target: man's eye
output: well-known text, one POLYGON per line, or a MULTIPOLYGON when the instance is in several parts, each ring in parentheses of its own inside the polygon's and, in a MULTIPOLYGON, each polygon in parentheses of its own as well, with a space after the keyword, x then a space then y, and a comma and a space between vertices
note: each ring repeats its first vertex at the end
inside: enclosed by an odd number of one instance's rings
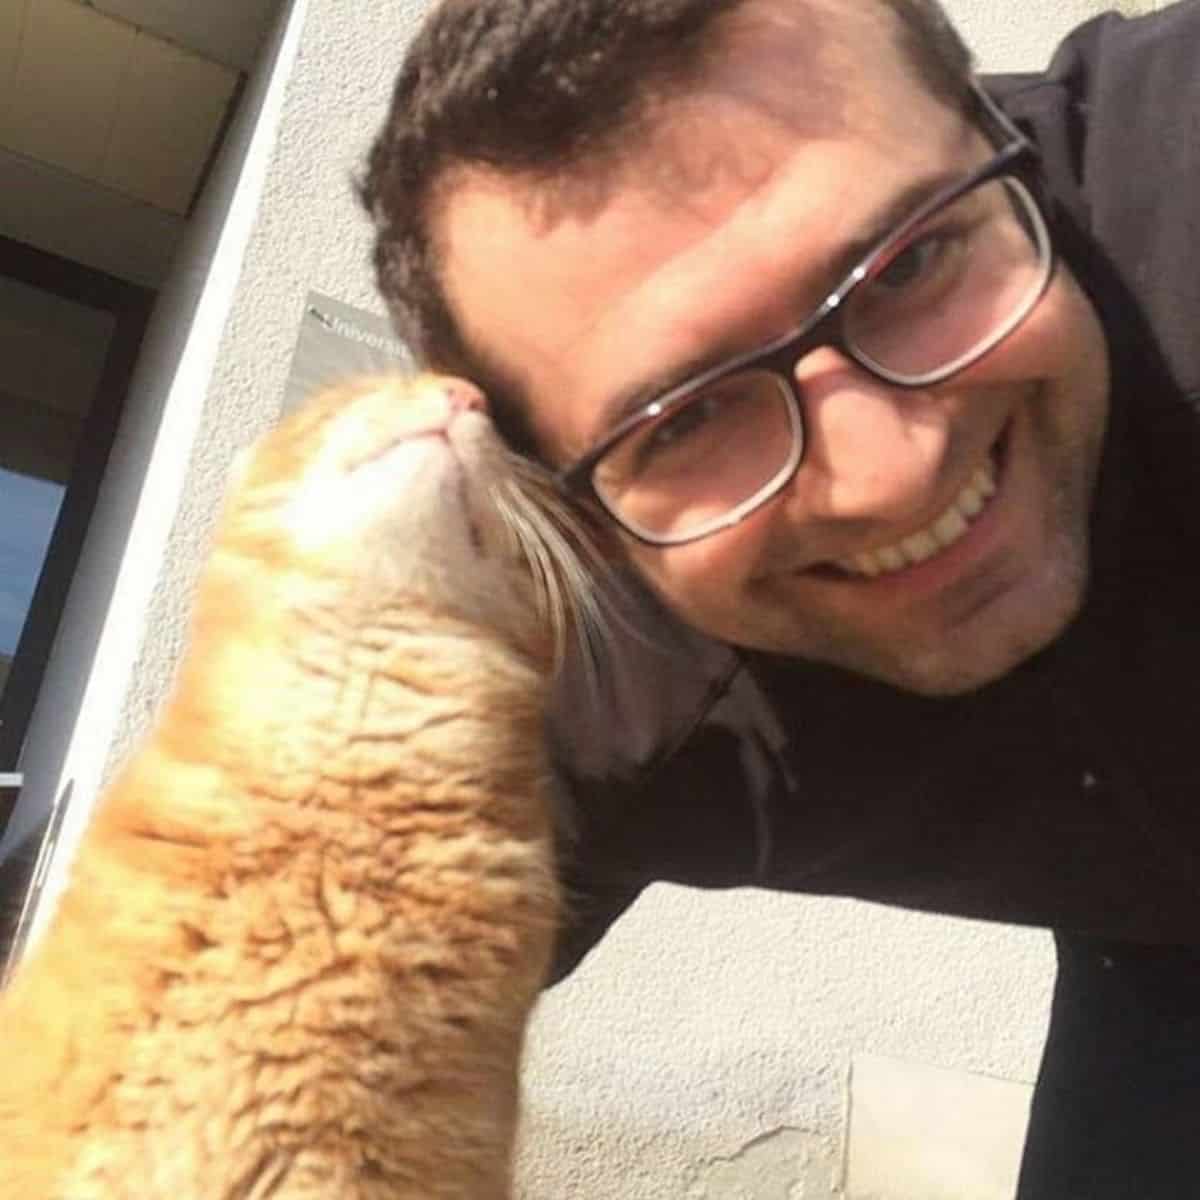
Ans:
POLYGON ((660 464, 674 453, 681 452, 704 441, 703 436, 712 425, 722 405, 722 399, 715 395, 704 395, 684 404, 657 423, 641 442, 636 455, 635 466, 639 472, 660 464))
POLYGON ((680 409, 656 426, 651 440, 660 445, 670 445, 683 440, 700 429, 705 423, 715 416, 720 403, 716 396, 703 396, 684 405, 680 409))
POLYGON ((882 289, 897 290, 911 287, 931 274, 947 253, 953 239, 939 232, 926 235, 908 245, 871 280, 874 286, 882 289))

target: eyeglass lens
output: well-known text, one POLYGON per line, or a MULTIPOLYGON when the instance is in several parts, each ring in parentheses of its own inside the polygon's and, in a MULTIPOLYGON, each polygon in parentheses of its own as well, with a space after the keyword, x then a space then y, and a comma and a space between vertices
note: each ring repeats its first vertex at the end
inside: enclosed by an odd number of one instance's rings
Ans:
POLYGON ((767 370, 747 370, 722 379, 691 400, 640 426, 598 463, 592 482, 604 502, 636 531, 653 536, 687 535, 692 530, 713 525, 791 468, 796 439, 787 386, 779 376, 767 370))
POLYGON ((1002 178, 976 188, 910 231, 853 292, 844 310, 843 331, 848 343, 875 368, 897 382, 917 383, 948 375, 979 356, 1009 332, 1038 298, 1045 281, 1046 261, 1037 243, 1028 195, 1018 182, 1002 178))
MULTIPOLYGON (((874 263, 843 304, 842 331, 847 348, 870 370, 901 385, 917 386, 943 379, 970 364, 1003 338, 1027 315, 1044 290, 1051 263, 1045 232, 1032 199, 1021 183, 1006 177, 978 186, 909 230, 874 263)), ((720 377, 633 430, 596 463, 592 482, 603 503, 634 532, 660 542, 688 540, 714 529, 765 500, 789 476, 799 456, 802 435, 786 379, 764 368, 748 368, 720 377)))

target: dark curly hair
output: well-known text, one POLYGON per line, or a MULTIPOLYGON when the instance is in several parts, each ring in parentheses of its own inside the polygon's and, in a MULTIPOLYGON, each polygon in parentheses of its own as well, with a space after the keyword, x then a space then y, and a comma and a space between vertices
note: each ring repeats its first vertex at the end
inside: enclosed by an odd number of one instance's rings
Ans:
MULTIPOLYGON (((437 187, 455 167, 479 166, 554 183, 585 167, 601 166, 619 153, 655 101, 698 71, 714 24, 746 0, 441 0, 409 47, 395 85, 389 114, 370 151, 358 192, 376 227, 374 261, 378 285, 398 332, 424 366, 471 376, 489 393, 495 421, 510 442, 529 453, 534 448, 514 383, 465 341, 444 294, 430 228, 437 187)), ((900 17, 900 46, 931 93, 955 107, 966 108, 972 57, 936 0, 872 0, 900 17)))

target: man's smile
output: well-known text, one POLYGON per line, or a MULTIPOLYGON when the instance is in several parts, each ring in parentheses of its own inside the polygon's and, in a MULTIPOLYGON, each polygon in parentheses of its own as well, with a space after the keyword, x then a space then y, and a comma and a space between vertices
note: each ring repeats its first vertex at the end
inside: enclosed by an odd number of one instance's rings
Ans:
POLYGON ((974 544, 982 540, 976 535, 983 531, 1004 480, 1006 461, 1013 423, 1010 419, 982 456, 975 463, 951 500, 916 529, 869 548, 851 553, 811 568, 818 575, 851 583, 884 585, 916 582, 919 567, 921 577, 931 573, 930 568, 946 566, 950 550, 957 549, 954 558, 960 561, 972 557, 980 548, 974 544))
POLYGON ((855 554, 851 558, 839 560, 834 564, 848 574, 872 577, 893 574, 937 556, 941 551, 955 544, 964 536, 996 491, 995 468, 990 458, 976 469, 967 484, 941 516, 929 526, 893 544, 855 554))

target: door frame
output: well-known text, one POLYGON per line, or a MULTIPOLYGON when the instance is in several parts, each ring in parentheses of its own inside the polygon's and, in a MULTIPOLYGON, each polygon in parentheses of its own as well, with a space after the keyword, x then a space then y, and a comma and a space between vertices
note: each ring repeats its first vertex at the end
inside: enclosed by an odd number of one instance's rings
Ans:
MULTIPOLYGON (((22 633, 15 649, 5 690, 0 700, 0 772, 15 771, 92 513, 156 296, 154 291, 0 235, 0 274, 114 316, 115 326, 100 378, 81 431, 65 491, 22 633)), ((0 833, 6 815, 0 810, 0 833)))

